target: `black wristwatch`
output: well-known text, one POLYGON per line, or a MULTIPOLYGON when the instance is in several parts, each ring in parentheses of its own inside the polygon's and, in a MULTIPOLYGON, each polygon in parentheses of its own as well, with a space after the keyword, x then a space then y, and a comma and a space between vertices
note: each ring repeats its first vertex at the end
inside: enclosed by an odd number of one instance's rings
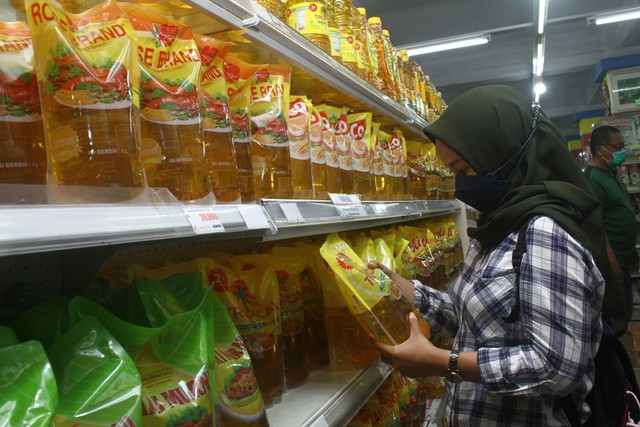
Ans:
POLYGON ((449 364, 447 372, 445 375, 445 379, 451 383, 456 384, 461 383, 464 379, 461 374, 459 370, 459 366, 458 362, 459 358, 459 350, 452 350, 449 357, 449 364))

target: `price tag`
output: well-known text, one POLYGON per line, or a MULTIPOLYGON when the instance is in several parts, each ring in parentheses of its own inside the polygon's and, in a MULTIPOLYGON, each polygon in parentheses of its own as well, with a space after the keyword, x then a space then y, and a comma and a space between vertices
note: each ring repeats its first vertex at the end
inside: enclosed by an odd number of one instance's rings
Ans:
POLYGON ((361 202, 359 195, 355 194, 349 194, 329 193, 329 195, 341 217, 366 217, 368 215, 361 202))
POLYGON ((245 223, 248 229, 261 229, 270 228, 271 226, 268 218, 261 207, 257 205, 246 205, 244 206, 238 206, 237 208, 245 223))
POLYGON ((183 211, 196 234, 202 234, 224 232, 225 230, 223 225, 214 211, 212 207, 184 207, 183 211))
POLYGON ((376 368, 377 368, 380 374, 383 379, 387 377, 393 369, 391 366, 381 361, 378 361, 377 365, 376 363, 376 368))
POLYGON ((296 203, 280 203, 279 205, 287 220, 292 223, 301 223, 305 222, 304 218, 298 207, 296 203))

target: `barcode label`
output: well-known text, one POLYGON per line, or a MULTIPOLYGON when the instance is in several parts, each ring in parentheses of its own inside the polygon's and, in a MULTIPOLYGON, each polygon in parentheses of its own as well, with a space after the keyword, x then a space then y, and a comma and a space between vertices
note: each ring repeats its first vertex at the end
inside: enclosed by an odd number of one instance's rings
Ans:
POLYGON ((369 216, 362 205, 359 195, 355 194, 347 194, 329 193, 329 195, 341 217, 358 217, 369 216))
POLYGON ((361 204, 361 201, 359 195, 355 194, 328 193, 331 199, 335 205, 344 204, 361 204))

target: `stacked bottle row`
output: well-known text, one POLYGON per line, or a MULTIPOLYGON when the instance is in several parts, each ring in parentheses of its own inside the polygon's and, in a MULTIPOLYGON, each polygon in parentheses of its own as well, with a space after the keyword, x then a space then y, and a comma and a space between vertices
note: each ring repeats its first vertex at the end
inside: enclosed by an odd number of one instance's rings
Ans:
MULTIPOLYGON (((3 116, 0 127, 6 148, 0 150, 1 184, 46 184, 49 202, 78 203, 85 202, 154 201, 157 194, 147 189, 167 188, 171 197, 184 202, 225 203, 254 203, 262 198, 289 199, 328 199, 327 193, 361 194, 364 200, 405 200, 435 195, 409 172, 420 167, 407 168, 407 143, 399 129, 382 130, 370 112, 356 112, 291 93, 291 66, 245 62, 250 56, 234 43, 193 33, 188 27, 154 9, 109 0, 85 11, 81 19, 57 3, 46 3, 46 12, 39 9, 40 2, 29 8, 29 25, 20 22, 0 24, 1 51, 0 105, 3 116)), ((2 203, 25 202, 25 195, 1 192, 2 203)))
POLYGON ((264 408, 281 401, 284 393, 307 381, 310 370, 328 366, 335 371, 363 369, 380 359, 369 337, 395 343, 407 338, 407 310, 415 310, 407 300, 399 300, 389 281, 363 265, 374 259, 395 269, 404 276, 442 287, 459 266, 461 256, 454 222, 446 219, 408 226, 329 236, 323 241, 300 240, 264 247, 260 253, 241 255, 207 252, 193 258, 147 260, 147 264, 107 261, 80 295, 68 297, 25 282, 9 298, 8 305, 17 309, 2 314, 0 332, 0 370, 13 368, 28 353, 34 370, 42 381, 12 381, 2 395, 18 408, 9 415, 14 422, 38 412, 42 422, 31 425, 49 425, 52 416, 57 423, 137 425, 183 423, 228 426, 268 426, 264 408), (390 293, 370 309, 369 314, 354 312, 351 303, 362 292, 346 284, 338 270, 348 265, 352 266, 351 275, 364 271, 360 280, 384 280, 390 293), (340 248, 340 254, 359 253, 339 259, 339 267, 326 254, 337 241, 350 249, 340 248), (386 337, 378 333, 380 322, 397 336, 386 337))
POLYGON ((284 21, 359 76, 384 93, 430 122, 436 119, 446 107, 441 94, 416 62, 409 57, 406 50, 397 50, 391 42, 389 31, 383 29, 380 17, 366 17, 366 8, 358 8, 353 5, 351 0, 322 0, 315 2, 303 2, 299 0, 289 0, 285 2, 275 0, 258 0, 267 10, 284 21))

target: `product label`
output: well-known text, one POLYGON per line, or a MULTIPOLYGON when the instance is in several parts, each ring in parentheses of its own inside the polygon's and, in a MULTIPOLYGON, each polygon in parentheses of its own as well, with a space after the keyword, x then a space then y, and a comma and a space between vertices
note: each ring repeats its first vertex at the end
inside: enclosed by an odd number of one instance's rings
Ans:
POLYGON ((355 48, 355 38, 352 34, 340 32, 340 53, 342 58, 342 62, 347 63, 357 63, 357 60, 355 48))
POLYGON ((201 102, 202 126, 204 131, 223 132, 231 132, 230 116, 228 104, 226 81, 223 71, 224 63, 221 50, 226 51, 232 44, 217 42, 216 40, 202 37, 198 42, 202 66, 202 70, 200 79, 201 93, 201 102))
POLYGON ((326 13, 326 6, 322 4, 313 2, 303 2, 301 3, 295 3, 291 6, 287 8, 287 19, 289 26, 295 29, 303 35, 317 34, 315 35, 328 35, 328 31, 326 13))
POLYGON ((309 160, 311 156, 310 150, 309 129, 309 111, 305 99, 307 98, 297 97, 290 104, 288 126, 288 135, 290 146, 290 152, 291 158, 301 160, 309 160))
POLYGON ((0 121, 28 122, 41 120, 40 109, 40 103, 37 78, 34 67, 34 57, 32 41, 29 29, 25 24, 17 22, 15 23, 0 23, 0 121))
POLYGON ((320 115, 323 131, 323 141, 325 152, 325 158, 327 166, 335 168, 339 168, 339 162, 337 149, 336 144, 336 136, 335 131, 331 122, 328 117, 326 112, 321 110, 320 115))
POLYGON ((38 78, 43 84, 41 92, 44 104, 52 101, 71 107, 98 109, 129 108, 133 102, 137 104, 137 64, 134 52, 134 31, 130 22, 114 3, 100 11, 100 16, 93 17, 67 14, 56 1, 27 1, 27 15, 32 31, 38 57, 36 62, 42 64, 38 69, 38 78))
POLYGON ((329 27, 328 29, 330 41, 331 49, 331 55, 334 57, 341 57, 341 41, 339 29, 335 27, 329 27))
POLYGON ((251 79, 247 89, 250 103, 251 137, 253 141, 265 146, 287 147, 289 143, 287 135, 286 117, 289 109, 289 101, 290 69, 286 67, 272 66, 257 71, 251 79))
POLYGON ((371 117, 371 113, 357 113, 348 115, 349 129, 349 135, 351 139, 352 169, 360 172, 370 172, 372 159, 369 147, 371 135, 370 129, 371 117))
POLYGON ((326 162, 325 147, 323 143, 323 127, 320 115, 318 111, 312 108, 310 116, 310 128, 309 137, 311 152, 311 159, 312 163, 321 164, 325 164, 326 162))

